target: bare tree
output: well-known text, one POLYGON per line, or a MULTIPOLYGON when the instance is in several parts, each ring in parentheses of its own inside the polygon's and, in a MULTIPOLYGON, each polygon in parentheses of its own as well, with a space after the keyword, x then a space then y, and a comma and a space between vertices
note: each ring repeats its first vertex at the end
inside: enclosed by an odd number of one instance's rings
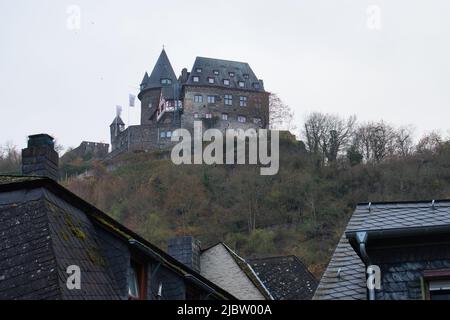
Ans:
POLYGON ((315 112, 308 115, 304 125, 303 134, 306 141, 306 148, 311 152, 321 156, 323 162, 334 162, 337 158, 339 154, 348 144, 351 140, 356 122, 356 117, 352 116, 346 119, 339 116, 315 112))
POLYGON ((293 122, 294 113, 291 108, 287 105, 275 94, 271 94, 269 97, 269 125, 270 129, 275 130, 285 130, 292 131, 296 129, 293 122))
POLYGON ((7 142, 4 146, 0 146, 0 172, 5 173, 13 173, 20 172, 21 156, 16 146, 11 143, 12 142, 7 142))
POLYGON ((442 136, 439 132, 434 131, 424 135, 419 141, 416 147, 416 151, 421 154, 428 153, 433 153, 437 151, 442 144, 443 144, 444 140, 442 136))
POLYGON ((413 140, 414 130, 411 126, 407 126, 405 127, 401 127, 396 130, 395 135, 395 146, 397 154, 401 157, 406 157, 412 154, 414 150, 414 145, 413 140))
POLYGON ((359 126, 354 136, 353 146, 356 146, 366 161, 380 162, 388 156, 395 154, 396 138, 395 128, 383 121, 378 122, 369 122, 359 126))

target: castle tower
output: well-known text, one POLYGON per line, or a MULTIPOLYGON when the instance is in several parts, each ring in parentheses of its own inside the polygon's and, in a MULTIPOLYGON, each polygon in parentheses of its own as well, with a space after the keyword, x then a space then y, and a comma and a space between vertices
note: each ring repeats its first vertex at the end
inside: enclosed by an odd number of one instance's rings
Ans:
POLYGON ((113 151, 119 148, 120 146, 120 136, 121 132, 125 130, 125 124, 121 118, 118 114, 113 121, 110 126, 111 146, 113 151))
POLYGON ((157 114, 162 98, 166 101, 176 101, 180 100, 180 86, 165 50, 163 49, 149 77, 146 72, 140 86, 141 90, 138 96, 141 102, 141 125, 150 124, 154 124, 157 120, 157 114))

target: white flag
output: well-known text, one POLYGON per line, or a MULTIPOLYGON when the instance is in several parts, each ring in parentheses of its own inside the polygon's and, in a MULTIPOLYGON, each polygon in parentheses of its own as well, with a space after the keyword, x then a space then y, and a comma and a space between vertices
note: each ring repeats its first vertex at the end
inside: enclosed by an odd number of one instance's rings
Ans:
POLYGON ((122 111, 122 107, 118 105, 116 107, 116 116, 119 117, 121 116, 122 111))
POLYGON ((129 106, 131 107, 135 107, 135 102, 136 96, 132 94, 129 94, 129 106))

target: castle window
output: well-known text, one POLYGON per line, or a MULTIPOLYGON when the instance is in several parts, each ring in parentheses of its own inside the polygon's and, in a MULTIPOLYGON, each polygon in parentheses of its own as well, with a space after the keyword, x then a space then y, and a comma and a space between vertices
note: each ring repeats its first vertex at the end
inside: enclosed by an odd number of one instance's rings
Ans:
POLYGON ((232 99, 232 95, 225 95, 224 97, 224 101, 225 105, 229 105, 231 106, 233 104, 232 99))
POLYGON ((246 107, 247 105, 247 97, 245 96, 240 96, 240 106, 242 107, 246 107))
POLYGON ((202 68, 196 68, 196 72, 198 73, 202 73, 202 68))
POLYGON ((217 70, 215 70, 213 71, 214 75, 219 75, 219 71, 217 70))
POLYGON ((152 103, 149 103, 148 108, 152 108, 153 107, 152 103))
POLYGON ((238 83, 239 87, 243 88, 244 86, 245 88, 245 82, 243 81, 239 81, 238 83))
POLYGON ((253 85, 255 89, 260 89, 260 84, 258 83, 254 83, 253 85))
POLYGON ((171 138, 172 136, 172 132, 170 131, 169 130, 166 134, 167 138, 171 138))
POLYGON ((212 77, 208 77, 208 83, 210 84, 214 84, 215 83, 215 79, 212 77))
POLYGON ((161 79, 161 84, 164 85, 170 85, 171 83, 171 79, 161 79))
POLYGON ((255 124, 260 125, 262 121, 261 118, 254 118, 253 121, 255 124))
POLYGON ((238 116, 238 121, 242 123, 245 123, 246 121, 246 117, 244 116, 238 116))
POLYGON ((194 98, 194 102, 197 103, 202 103, 203 101, 203 96, 201 95, 195 95, 194 98))
POLYGON ((228 79, 224 79, 223 82, 224 85, 229 86, 230 84, 230 80, 228 79))
POLYGON ((212 118, 212 114, 211 113, 207 113, 206 115, 205 113, 205 118, 207 119, 211 119, 212 118))
POLYGON ((232 77, 236 76, 235 75, 235 73, 233 72, 229 72, 229 76, 232 77))
POLYGON ((249 74, 245 74, 243 75, 245 79, 249 79, 249 74))
POLYGON ((192 80, 193 78, 193 82, 198 83, 199 81, 199 77, 197 76, 193 76, 192 80))
POLYGON ((222 120, 228 120, 228 114, 224 113, 222 115, 222 120))
POLYGON ((167 137, 166 136, 166 132, 165 131, 161 131, 160 133, 160 137, 163 138, 167 137))
POLYGON ((199 118, 199 114, 198 113, 194 113, 194 119, 198 119, 199 118))
POLYGON ((207 100, 209 104, 214 104, 215 102, 215 96, 209 96, 208 95, 207 100))

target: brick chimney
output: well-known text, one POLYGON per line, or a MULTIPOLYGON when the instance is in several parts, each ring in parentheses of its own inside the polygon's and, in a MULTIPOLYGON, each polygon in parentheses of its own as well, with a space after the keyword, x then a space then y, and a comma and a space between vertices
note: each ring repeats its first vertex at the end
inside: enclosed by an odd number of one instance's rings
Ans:
POLYGON ((58 181, 58 170, 59 158, 58 154, 54 149, 54 138, 47 134, 38 134, 36 135, 32 135, 28 137, 28 141, 27 148, 22 150, 22 175, 45 176, 58 181))
POLYGON ((168 253, 180 262, 184 264, 200 274, 200 253, 201 249, 200 242, 191 236, 184 236, 182 237, 177 237, 169 239, 168 244, 168 253))

